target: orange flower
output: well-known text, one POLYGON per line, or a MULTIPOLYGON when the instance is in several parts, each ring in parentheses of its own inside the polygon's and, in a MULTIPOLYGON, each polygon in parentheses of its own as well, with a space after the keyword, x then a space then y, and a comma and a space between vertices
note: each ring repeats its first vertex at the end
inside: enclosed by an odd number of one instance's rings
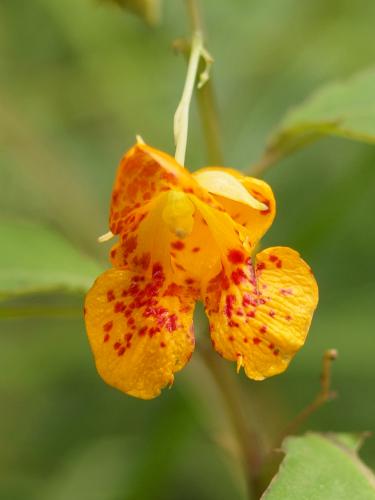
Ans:
POLYGON ((110 215, 110 230, 119 236, 119 241, 109 253, 113 267, 98 278, 86 297, 85 316, 88 335, 99 373, 107 383, 133 396, 148 399, 158 396, 162 388, 173 383, 174 373, 182 369, 191 357, 194 347, 193 313, 196 300, 203 299, 209 320, 213 346, 220 355, 242 367, 250 378, 260 380, 284 371, 294 355, 304 343, 318 299, 317 285, 309 267, 294 250, 284 247, 267 248, 252 258, 255 246, 272 223, 275 215, 275 202, 271 188, 263 181, 242 175, 234 170, 217 167, 203 169, 191 174, 168 155, 143 144, 137 144, 125 155, 120 164, 113 191, 110 215))

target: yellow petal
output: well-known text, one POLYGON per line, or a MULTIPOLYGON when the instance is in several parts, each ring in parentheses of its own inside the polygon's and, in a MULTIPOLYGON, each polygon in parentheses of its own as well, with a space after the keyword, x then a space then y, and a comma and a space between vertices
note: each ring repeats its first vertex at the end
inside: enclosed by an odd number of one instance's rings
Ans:
MULTIPOLYGON (((176 284, 181 285, 188 284, 191 288, 191 293, 196 299, 200 293, 200 281, 207 281, 217 274, 221 268, 221 261, 219 248, 210 232, 209 227, 196 207, 196 203, 201 203, 206 207, 204 203, 197 200, 195 196, 177 192, 171 191, 161 195, 144 206, 131 212, 126 223, 128 231, 121 236, 120 242, 113 247, 110 254, 113 267, 126 267, 150 278, 153 263, 158 262, 162 264, 164 273, 171 277, 176 284)), ((229 223, 233 226, 230 216, 226 216, 229 223)), ((212 211, 212 207, 208 207, 207 211, 212 211)), ((234 238, 239 238, 234 232, 234 238)), ((219 212, 221 217, 226 215, 219 212)))
POLYGON ((221 196, 246 205, 257 210, 268 210, 268 206, 258 200, 248 192, 237 178, 227 171, 223 169, 217 169, 212 168, 208 169, 203 169, 198 171, 193 175, 200 185, 206 189, 210 193, 221 196))
POLYGON ((245 176, 233 169, 216 167, 209 167, 197 171, 194 175, 198 180, 212 172, 211 176, 220 174, 225 174, 229 175, 236 180, 249 195, 268 209, 260 210, 232 195, 229 191, 225 192, 219 192, 211 191, 207 183, 205 186, 207 190, 213 193, 215 198, 232 218, 236 222, 244 227, 254 247, 272 224, 276 211, 276 204, 272 190, 268 184, 261 180, 254 178, 245 176))
POLYGON ((248 377, 258 380, 280 373, 285 370, 295 354, 304 344, 318 299, 318 290, 316 282, 309 267, 293 249, 282 247, 267 248, 257 255, 255 271, 249 258, 236 254, 232 254, 232 262, 227 261, 221 273, 207 287, 205 304, 210 323, 211 336, 215 349, 225 358, 236 362, 238 367, 243 366, 248 377))
POLYGON ((140 208, 160 195, 171 190, 194 194, 202 199, 215 203, 213 199, 195 180, 190 173, 175 161, 172 157, 145 144, 138 143, 128 151, 120 162, 113 189, 110 216, 110 228, 113 234, 118 234, 126 230, 126 219, 133 210, 140 208))
POLYGON ((86 296, 85 307, 86 328, 98 371, 107 383, 130 395, 144 399, 150 399, 159 395, 162 388, 173 383, 174 373, 182 369, 189 360, 194 349, 194 340, 192 319, 194 306, 194 301, 180 288, 178 296, 163 272, 161 265, 154 264, 152 280, 145 280, 144 276, 126 270, 111 269, 101 275, 86 296))

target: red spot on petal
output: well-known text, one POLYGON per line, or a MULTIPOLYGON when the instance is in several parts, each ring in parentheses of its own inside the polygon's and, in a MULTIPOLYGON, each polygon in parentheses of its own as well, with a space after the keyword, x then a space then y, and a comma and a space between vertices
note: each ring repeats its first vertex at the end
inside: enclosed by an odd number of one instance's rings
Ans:
POLYGON ((196 253, 200 251, 200 247, 194 247, 192 250, 193 253, 196 253))
POLYGON ((277 256, 274 255, 270 255, 269 258, 270 261, 273 262, 277 262, 279 260, 277 256))
POLYGON ((235 336, 231 335, 229 337, 228 335, 228 340, 232 342, 236 339, 233 337, 235 336))
POLYGON ((227 317, 230 318, 231 318, 233 311, 233 307, 236 300, 236 297, 233 295, 227 295, 226 298, 226 304, 224 308, 224 312, 227 317))
POLYGON ((125 304, 122 302, 116 302, 116 303, 114 307, 114 312, 116 313, 123 312, 125 309, 125 304))
POLYGON ((273 318, 274 318, 276 314, 274 310, 270 310, 269 312, 269 316, 273 318))
POLYGON ((105 332, 109 332, 112 329, 113 325, 113 321, 109 321, 103 325, 103 329, 105 332))
POLYGON ((167 288, 163 294, 163 296, 177 296, 181 294, 182 290, 182 286, 176 284, 176 283, 173 282, 169 284, 167 288))
POLYGON ((266 268, 266 264, 263 262, 261 262, 256 265, 257 270, 264 270, 266 268))
POLYGON ((178 240, 171 243, 171 247, 175 249, 176 250, 183 250, 185 248, 185 244, 180 240, 178 240))
POLYGON ((113 291, 114 290, 108 290, 107 293, 107 298, 108 302, 112 302, 111 301, 115 300, 115 295, 113 291))
POLYGON ((125 352, 126 348, 125 350, 125 347, 121 347, 120 349, 119 347, 118 354, 117 352, 118 356, 122 356, 125 352))
POLYGON ((245 280, 246 280, 246 275, 242 268, 238 268, 232 272, 231 277, 233 282, 237 285, 238 285, 245 280))
POLYGON ((261 339, 257 337, 255 337, 253 338, 253 342, 255 345, 259 345, 257 344, 261 343, 261 339))
POLYGON ((243 340, 244 343, 248 343, 248 339, 246 336, 243 340))
POLYGON ((166 329, 170 332, 172 332, 176 330, 177 328, 177 319, 178 319, 176 314, 171 314, 173 315, 169 316, 165 324, 166 329))
POLYGON ((114 347, 115 350, 119 349, 121 345, 121 343, 119 342, 115 342, 113 347, 114 347))
POLYGON ((160 347, 165 348, 166 347, 166 343, 162 341, 161 343, 160 341, 160 347))
POLYGON ((275 349, 273 352, 273 353, 276 357, 279 353, 279 349, 275 349))
POLYGON ((110 336, 108 333, 104 335, 103 342, 108 342, 109 338, 110 340, 110 336))
POLYGON ((140 336, 144 336, 147 332, 148 327, 146 326, 142 327, 138 332, 138 333, 140 336))
POLYGON ((234 264, 239 264, 244 262, 245 258, 245 254, 241 251, 236 249, 233 249, 228 252, 228 260, 234 264))
POLYGON ((123 243, 123 247, 124 253, 126 256, 133 252, 136 249, 137 245, 137 236, 128 236, 124 239, 123 243))
POLYGON ((259 328, 260 333, 266 333, 267 331, 267 327, 268 326, 264 325, 262 326, 261 326, 260 330, 259 328))

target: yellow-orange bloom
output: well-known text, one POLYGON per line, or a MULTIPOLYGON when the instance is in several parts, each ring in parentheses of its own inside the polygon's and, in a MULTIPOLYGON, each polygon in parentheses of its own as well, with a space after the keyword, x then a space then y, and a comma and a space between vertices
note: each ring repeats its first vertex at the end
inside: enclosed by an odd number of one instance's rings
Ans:
POLYGON ((243 368, 250 378, 260 380, 284 371, 294 355, 304 343, 318 299, 318 288, 310 268, 293 249, 282 247, 269 248, 252 257, 255 246, 272 223, 275 215, 275 202, 271 188, 263 181, 242 175, 234 170, 217 167, 205 168, 191 174, 168 155, 143 144, 137 144, 125 155, 120 164, 113 191, 110 215, 110 230, 119 236, 119 241, 109 253, 113 267, 98 278, 86 297, 85 310, 86 327, 98 370, 107 383, 133 396, 148 399, 158 396, 162 388, 173 383, 174 373, 183 368, 190 358, 194 349, 193 311, 196 301, 202 299, 209 320, 212 343, 219 354, 243 368))

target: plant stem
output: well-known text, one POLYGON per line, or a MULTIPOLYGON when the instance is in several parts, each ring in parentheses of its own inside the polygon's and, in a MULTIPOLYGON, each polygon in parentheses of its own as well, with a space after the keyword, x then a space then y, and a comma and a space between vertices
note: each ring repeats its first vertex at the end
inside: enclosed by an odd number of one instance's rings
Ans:
MULTIPOLYGON (((183 94, 175 116, 175 140, 177 145, 175 158, 183 165, 185 155, 189 108, 193 90, 197 74, 203 75, 212 61, 208 52, 204 49, 203 30, 202 21, 196 0, 185 0, 192 33, 192 39, 190 50, 189 66, 183 94), (197 37, 200 42, 198 62, 198 66, 195 66, 196 47, 197 37)), ((220 165, 224 164, 221 146, 219 120, 212 81, 212 78, 208 78, 199 86, 198 84, 199 92, 197 92, 198 108, 200 116, 207 149, 208 162, 212 165, 220 165)))
POLYGON ((176 146, 175 159, 182 165, 184 165, 185 159, 187 140, 190 105, 198 72, 199 62, 202 54, 203 44, 202 36, 200 31, 194 31, 192 38, 192 42, 187 74, 181 99, 177 108, 174 118, 174 133, 176 146))
POLYGON ((211 165, 222 165, 224 161, 221 145, 220 136, 220 132, 217 109, 216 104, 212 81, 212 77, 211 77, 197 93, 197 97, 198 107, 202 124, 206 144, 208 160, 211 165))
POLYGON ((264 490, 260 475, 265 456, 259 433, 249 427, 249 418, 245 415, 243 401, 243 396, 237 383, 227 370, 223 370, 217 355, 210 346, 205 346, 201 345, 200 353, 204 361, 206 367, 209 371, 221 396, 222 402, 224 403, 228 417, 232 425, 239 451, 241 456, 248 493, 249 499, 258 499, 264 490))
MULTIPOLYGON (((244 412, 243 400, 236 382, 227 371, 223 370, 216 355, 210 346, 202 346, 200 352, 207 368, 210 372, 220 394, 232 426, 244 467, 244 472, 248 490, 249 498, 259 498, 262 492, 262 488, 260 476, 261 469, 264 459, 264 453, 259 435, 254 429, 250 429, 250 423, 244 412)), ((199 109, 206 142, 209 159, 213 164, 222 164, 223 156, 221 150, 217 110, 215 102, 212 82, 209 78, 197 93, 199 109)), ((191 24, 193 34, 189 68, 195 52, 194 40, 198 33, 201 46, 200 56, 208 55, 203 46, 203 40, 202 21, 198 7, 197 0, 185 0, 191 24)))

